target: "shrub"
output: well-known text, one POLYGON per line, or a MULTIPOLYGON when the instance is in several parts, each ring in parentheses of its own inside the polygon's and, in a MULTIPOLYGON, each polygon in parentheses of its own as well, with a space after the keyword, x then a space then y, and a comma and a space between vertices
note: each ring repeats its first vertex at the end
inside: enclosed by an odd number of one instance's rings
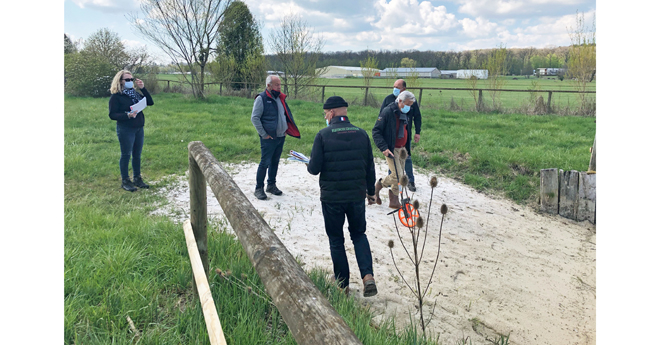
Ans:
POLYGON ((112 79, 117 71, 105 58, 82 52, 81 53, 69 54, 65 55, 65 92, 72 95, 79 96, 106 97, 110 96, 110 88, 112 79))

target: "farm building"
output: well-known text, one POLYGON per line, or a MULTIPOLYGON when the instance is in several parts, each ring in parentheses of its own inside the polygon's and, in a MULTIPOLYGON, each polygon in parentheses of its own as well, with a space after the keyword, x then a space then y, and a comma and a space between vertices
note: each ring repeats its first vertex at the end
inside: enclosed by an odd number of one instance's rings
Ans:
POLYGON ((554 76, 565 73, 567 69, 561 68, 538 68, 537 71, 537 75, 540 76, 554 76))
POLYGON ((386 77, 408 77, 413 76, 414 73, 417 73, 419 78, 440 78, 441 73, 436 67, 430 68, 421 67, 419 68, 387 68, 381 71, 381 76, 386 77))
MULTIPOLYGON (((363 77, 362 73, 362 69, 360 67, 346 66, 327 66, 324 72, 319 76, 322 78, 335 78, 356 77, 363 77)), ((380 76, 380 70, 375 70, 375 76, 380 76)), ((321 70, 319 68, 317 71, 321 70)))
POLYGON ((479 79, 487 79, 488 77, 488 70, 474 70, 470 69, 472 70, 458 70, 457 72, 457 76, 455 76, 459 79, 468 79, 473 76, 477 77, 479 79))
POLYGON ((441 70, 440 73, 441 73, 440 78, 443 79, 453 79, 457 78, 457 70, 441 70))

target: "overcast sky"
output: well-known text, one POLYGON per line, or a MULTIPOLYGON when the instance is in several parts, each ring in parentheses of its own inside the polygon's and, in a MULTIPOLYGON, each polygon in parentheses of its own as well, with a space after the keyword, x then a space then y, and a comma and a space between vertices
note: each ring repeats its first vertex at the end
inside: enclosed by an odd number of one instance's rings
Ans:
MULTIPOLYGON (((262 33, 265 39, 285 14, 293 13, 301 14, 315 32, 322 35, 326 42, 324 51, 363 50, 407 50, 412 49, 441 51, 492 48, 504 44, 507 48, 561 46, 570 44, 567 27, 575 26, 576 10, 585 13, 585 21, 590 25, 595 15, 596 0, 452 0, 448 1, 386 0, 371 1, 337 0, 330 1, 320 0, 267 1, 245 0, 252 13, 262 25, 262 33)), ((139 12, 139 0, 64 0, 64 30, 75 40, 86 37, 104 27, 118 33, 129 47, 147 45, 153 55, 160 55, 162 62, 168 61, 160 51, 132 30, 126 14, 139 12)), ((271 51, 266 43, 266 52, 271 51)))

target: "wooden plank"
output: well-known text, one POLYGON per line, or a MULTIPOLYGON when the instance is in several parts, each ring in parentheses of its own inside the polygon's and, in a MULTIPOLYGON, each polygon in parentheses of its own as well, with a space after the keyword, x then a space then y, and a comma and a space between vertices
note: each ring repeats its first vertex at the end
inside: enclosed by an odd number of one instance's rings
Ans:
POLYGON ((594 224, 595 224, 596 208, 596 174, 590 174, 586 172, 579 172, 578 200, 577 215, 576 220, 581 221, 587 220, 594 224))
POLYGON ((591 149, 591 157, 590 159, 588 171, 591 173, 591 172, 595 173, 596 171, 596 138, 595 136, 593 145, 591 149))
POLYGON ((211 345, 226 345, 226 342, 219 318, 207 279, 207 272, 204 268, 196 243, 195 237, 190 220, 185 220, 183 227, 187 246, 193 272, 195 277, 196 289, 198 292, 209 337, 211 345))
POLYGON ((196 240, 196 244, 206 273, 206 278, 208 278, 209 266, 207 240, 207 218, 206 183, 205 178, 189 151, 189 179, 191 224, 194 234, 196 240))
POLYGON ((359 339, 321 293, 275 234, 229 175, 202 142, 197 141, 189 143, 189 150, 198 164, 238 238, 256 270, 273 302, 279 311, 297 343, 301 345, 324 344, 361 344, 359 339))
POLYGON ((578 193, 579 173, 575 170, 571 170, 569 171, 563 171, 560 178, 559 199, 559 215, 574 220, 576 219, 578 200, 578 193))
POLYGON ((542 211, 552 214, 558 214, 559 196, 559 191, 558 168, 553 168, 551 169, 542 169, 540 173, 540 202, 542 211))

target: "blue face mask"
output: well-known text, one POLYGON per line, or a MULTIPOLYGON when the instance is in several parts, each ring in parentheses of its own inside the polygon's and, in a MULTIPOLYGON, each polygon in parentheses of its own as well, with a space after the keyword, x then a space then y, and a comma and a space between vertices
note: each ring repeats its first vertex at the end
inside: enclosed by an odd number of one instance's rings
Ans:
POLYGON ((329 122, 326 118, 326 122, 327 126, 329 126, 329 122))
POLYGON ((401 111, 404 113, 408 113, 411 107, 408 105, 404 105, 404 106, 401 111))
POLYGON ((135 86, 134 85, 132 81, 128 82, 125 82, 124 88, 125 87, 127 89, 131 89, 135 86))
POLYGON ((393 88, 393 94, 394 96, 398 96, 400 94, 400 90, 397 88, 393 88))

